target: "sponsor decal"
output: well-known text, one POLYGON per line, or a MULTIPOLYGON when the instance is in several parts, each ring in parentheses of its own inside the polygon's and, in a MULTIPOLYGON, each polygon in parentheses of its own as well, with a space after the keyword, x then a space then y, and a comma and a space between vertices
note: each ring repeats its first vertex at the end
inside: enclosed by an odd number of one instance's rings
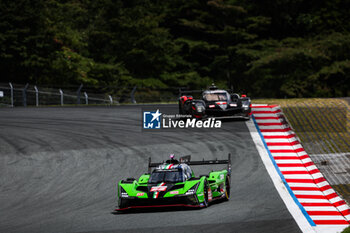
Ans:
POLYGON ((220 186, 220 192, 223 193, 224 193, 225 189, 224 191, 224 187, 222 183, 220 186))
POLYGON ((165 185, 165 183, 163 182, 157 186, 151 188, 151 192, 154 192, 153 197, 155 199, 157 199, 159 195, 159 192, 161 191, 165 191, 167 187, 163 185, 165 185), (158 188, 161 188, 164 187, 166 188, 163 190, 159 190, 158 188), (152 191, 152 189, 154 190, 158 190, 156 191, 152 191))
POLYGON ((156 186, 151 188, 151 192, 158 192, 165 191, 167 188, 167 186, 156 186))
POLYGON ((146 129, 160 129, 161 127, 161 117, 162 113, 159 112, 159 108, 156 112, 143 112, 143 128, 146 129))
POLYGON ((223 180, 224 178, 224 174, 220 174, 220 179, 223 180))
POLYGON ((194 118, 188 118, 184 120, 175 119, 169 118, 163 118, 162 124, 163 126, 163 128, 221 128, 222 123, 221 120, 217 120, 214 118, 209 118, 205 120, 198 120, 194 118))
MULTIPOLYGON (((194 118, 190 115, 184 115, 176 114, 170 115, 162 113, 158 109, 155 111, 143 111, 143 129, 177 129, 196 128, 200 128, 198 129, 205 128, 203 129, 210 128, 221 128, 222 122, 214 118, 209 118, 204 120, 202 119, 198 119, 194 118)), ((224 102, 224 103, 226 107, 226 102, 224 102)))
POLYGON ((144 196, 144 193, 137 193, 137 196, 144 196))
POLYGON ((210 188, 208 190, 208 201, 211 201, 212 199, 212 192, 210 188))
POLYGON ((170 194, 179 194, 179 191, 171 191, 170 194))

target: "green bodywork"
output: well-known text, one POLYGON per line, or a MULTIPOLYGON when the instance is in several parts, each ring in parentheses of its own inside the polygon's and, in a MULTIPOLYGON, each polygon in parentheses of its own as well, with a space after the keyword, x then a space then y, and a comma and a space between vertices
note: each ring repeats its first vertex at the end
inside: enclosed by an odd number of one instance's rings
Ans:
MULTIPOLYGON (((220 198, 229 199, 229 190, 226 190, 228 186, 227 181, 229 184, 228 170, 222 170, 220 171, 216 171, 210 172, 208 176, 195 177, 193 173, 192 178, 183 182, 173 184, 171 185, 180 186, 180 188, 169 191, 165 193, 162 197, 164 199, 168 198, 172 198, 180 196, 195 195, 197 201, 196 205, 200 205, 201 203, 205 203, 205 195, 210 196, 206 198, 209 202, 214 199, 220 198), (205 190, 207 190, 207 194, 205 194, 205 190)), ((125 198, 129 199, 132 198, 143 199, 145 200, 150 198, 153 199, 152 192, 147 193, 147 191, 140 191, 140 187, 144 186, 143 190, 147 190, 150 174, 142 174, 138 180, 134 179, 121 180, 118 184, 118 193, 119 207, 123 208, 120 203, 121 199, 125 198), (122 189, 124 194, 122 196, 122 189)), ((155 184, 151 186, 158 186, 155 184)))

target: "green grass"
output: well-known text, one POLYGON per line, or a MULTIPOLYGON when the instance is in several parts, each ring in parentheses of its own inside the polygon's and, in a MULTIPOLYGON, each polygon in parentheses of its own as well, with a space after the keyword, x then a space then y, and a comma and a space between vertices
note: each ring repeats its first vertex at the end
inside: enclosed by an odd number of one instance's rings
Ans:
POLYGON ((346 228, 341 232, 344 233, 350 233, 350 226, 346 228))
POLYGON ((259 103, 276 104, 281 106, 284 113, 287 117, 294 130, 295 130, 303 143, 304 143, 307 150, 313 150, 313 148, 308 148, 308 144, 317 144, 321 146, 320 151, 315 153, 339 153, 350 152, 350 135, 349 131, 350 125, 350 107, 345 100, 337 99, 316 99, 270 99, 254 100, 253 103, 259 103))

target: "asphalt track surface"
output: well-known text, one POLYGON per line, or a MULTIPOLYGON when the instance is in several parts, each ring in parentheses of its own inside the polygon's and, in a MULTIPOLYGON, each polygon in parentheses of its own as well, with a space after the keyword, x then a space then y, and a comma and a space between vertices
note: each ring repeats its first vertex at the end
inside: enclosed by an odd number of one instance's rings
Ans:
MULTIPOLYGON (((149 132, 141 130, 141 106, 121 106, 115 107, 17 108, 0 108, 0 232, 160 232, 301 232, 279 196, 258 154, 244 121, 224 121, 222 129, 204 130, 162 130, 149 132), (167 158, 169 154, 191 154, 193 160, 206 159, 226 159, 229 152, 233 155, 231 190, 231 201, 214 204, 208 208, 197 210, 184 209, 129 213, 115 215, 111 214, 116 205, 116 182, 126 177, 137 177, 147 171, 147 157, 151 156, 153 161, 161 161, 167 158)), ((158 107, 164 113, 177 113, 176 105, 147 106, 155 111, 158 107)), ((221 165, 216 167, 194 167, 195 174, 206 174, 212 169, 222 169, 221 165)))

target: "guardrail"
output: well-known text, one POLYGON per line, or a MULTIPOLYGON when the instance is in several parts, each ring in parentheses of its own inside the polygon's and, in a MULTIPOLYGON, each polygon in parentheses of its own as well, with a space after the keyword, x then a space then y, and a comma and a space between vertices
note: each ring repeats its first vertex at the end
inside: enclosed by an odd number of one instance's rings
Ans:
POLYGON ((179 93, 179 88, 155 89, 135 86, 118 88, 114 87, 105 87, 101 89, 107 90, 106 93, 99 93, 94 89, 86 87, 82 84, 78 87, 62 88, 43 87, 28 84, 24 85, 15 84, 11 83, 0 84, 0 106, 6 106, 10 107, 21 106, 27 107, 28 106, 33 106, 40 107, 38 106, 57 105, 61 106, 70 105, 117 105, 123 103, 129 103, 134 104, 138 103, 169 102, 177 101, 179 93))

